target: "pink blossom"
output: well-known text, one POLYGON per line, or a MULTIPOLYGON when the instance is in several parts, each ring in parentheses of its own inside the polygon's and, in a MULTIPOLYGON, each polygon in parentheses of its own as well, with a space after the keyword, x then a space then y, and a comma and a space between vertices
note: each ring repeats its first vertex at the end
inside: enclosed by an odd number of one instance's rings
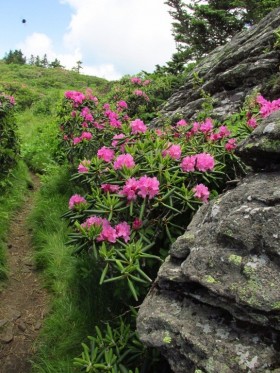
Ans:
POLYGON ((87 218, 85 222, 81 224, 82 227, 88 229, 93 225, 97 226, 101 226, 102 228, 103 224, 103 219, 100 217, 94 216, 90 216, 92 217, 87 218))
POLYGON ((122 101, 117 102, 117 107, 121 109, 127 109, 128 107, 127 103, 125 101, 121 100, 122 101))
POLYGON ((128 201, 131 201, 136 199, 137 198, 138 186, 138 181, 134 178, 131 178, 127 179, 125 184, 123 188, 120 192, 120 194, 126 197, 128 201))
POLYGON ((89 171, 89 167, 91 163, 91 161, 89 160, 84 160, 79 164, 78 169, 78 173, 87 173, 89 171))
POLYGON ((141 84, 144 86, 146 86, 150 84, 151 82, 151 80, 146 80, 141 84))
POLYGON ((88 124, 85 122, 84 122, 80 125, 84 128, 88 128, 88 124))
POLYGON ((134 93, 136 96, 143 96, 143 91, 141 90, 135 90, 134 93))
POLYGON ((213 124, 212 119, 208 118, 204 121, 204 122, 200 124, 200 126, 199 130, 204 133, 207 133, 213 130, 213 124))
POLYGON ((115 147, 119 145, 119 141, 116 141, 122 139, 126 137, 124 134, 118 134, 113 136, 113 140, 111 144, 111 145, 115 147))
POLYGON ((81 139, 84 139, 88 141, 92 139, 93 136, 92 135, 90 132, 82 132, 81 139))
POLYGON ((82 138, 80 137, 75 137, 73 140, 73 144, 75 145, 81 142, 82 140, 82 138))
POLYGON ((271 102, 265 99, 263 96, 259 95, 256 100, 256 102, 260 104, 260 113, 262 117, 266 117, 270 115, 271 113, 280 109, 280 99, 274 100, 271 102))
POLYGON ((63 140, 67 141, 69 139, 68 135, 64 135, 63 138, 63 140))
POLYGON ((133 77, 129 80, 134 84, 141 85, 142 82, 141 78, 135 77, 133 77))
POLYGON ((140 218, 135 218, 135 219, 132 224, 132 228, 135 230, 139 230, 142 226, 143 224, 142 220, 138 219, 140 218))
POLYGON ((166 150, 165 150, 162 152, 163 156, 169 155, 171 158, 176 160, 180 159, 181 155, 181 149, 180 145, 172 145, 166 150))
POLYGON ((126 222, 122 222, 118 224, 115 227, 117 238, 123 238, 125 242, 128 242, 130 239, 130 227, 128 223, 126 222))
POLYGON ((115 170, 121 169, 123 167, 129 168, 133 168, 135 165, 135 163, 133 157, 132 158, 131 154, 121 154, 123 155, 119 155, 116 159, 113 166, 115 170))
POLYGON ((225 145, 225 149, 228 151, 234 150, 235 149, 237 145, 236 143, 236 139, 234 138, 230 139, 229 139, 227 143, 225 145))
POLYGON ((196 122, 194 122, 191 130, 191 133, 194 134, 198 132, 200 128, 200 123, 196 122))
POLYGON ((108 223, 104 222, 105 219, 103 219, 103 226, 101 234, 97 237, 97 241, 107 241, 111 243, 115 243, 117 238, 116 230, 108 223))
POLYGON ((117 192, 120 188, 118 185, 110 184, 101 184, 101 189, 105 192, 113 193, 117 192))
POLYGON ((176 126, 180 127, 181 126, 186 126, 187 124, 187 122, 183 119, 179 120, 176 124, 176 126))
POLYGON ((11 105, 15 105, 15 98, 13 96, 9 96, 8 95, 9 99, 11 105))
POLYGON ((132 134, 143 133, 145 133, 147 131, 147 127, 142 120, 138 119, 136 119, 130 123, 130 126, 132 130, 132 134))
POLYGON ((105 103, 103 106, 103 107, 105 110, 109 110, 110 108, 110 104, 109 103, 105 103))
POLYGON ((75 107, 82 103, 85 99, 86 98, 84 94, 80 92, 76 91, 66 91, 65 93, 65 97, 68 99, 73 101, 75 107))
POLYGON ((230 134, 231 133, 228 128, 224 125, 220 126, 218 130, 218 134, 220 138, 228 137, 230 134))
POLYGON ((77 113, 76 111, 72 111, 71 114, 71 115, 73 118, 76 117, 77 113))
POLYGON ((253 128, 253 129, 257 127, 257 122, 256 118, 253 117, 251 118, 247 121, 247 125, 252 128, 253 128))
POLYGON ((84 107, 82 110, 80 115, 87 121, 91 122, 93 121, 93 117, 91 113, 89 108, 88 107, 84 107))
POLYGON ((105 146, 104 146, 97 151, 97 155, 99 159, 103 159, 105 162, 109 162, 113 159, 115 154, 114 150, 111 149, 105 146))
POLYGON ((201 153, 196 155, 196 166, 197 170, 204 172, 205 171, 209 171, 213 170, 215 164, 215 160, 214 159, 210 154, 206 153, 201 153))
POLYGON ((139 187, 138 195, 144 198, 148 196, 150 200, 151 199, 154 198, 159 192, 159 182, 157 178, 155 177, 147 177, 146 175, 141 177, 140 178, 138 181, 138 189, 139 187))
POLYGON ((181 163, 181 167, 182 171, 187 172, 191 172, 195 171, 195 168, 196 156, 192 155, 184 158, 183 159, 181 163))
POLYGON ((193 189, 194 193, 195 192, 194 196, 199 199, 203 202, 208 202, 208 200, 210 193, 208 187, 203 184, 197 184, 193 189))
POLYGON ((86 202, 85 198, 79 195, 80 194, 76 194, 72 196, 69 200, 69 209, 73 209, 82 204, 86 204, 86 202))

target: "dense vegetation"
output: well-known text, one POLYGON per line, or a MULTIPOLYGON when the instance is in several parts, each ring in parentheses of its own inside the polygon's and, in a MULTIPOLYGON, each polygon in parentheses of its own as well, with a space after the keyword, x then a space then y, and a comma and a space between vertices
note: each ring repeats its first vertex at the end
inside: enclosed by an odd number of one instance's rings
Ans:
MULTIPOLYGON (((169 69, 159 68, 152 75, 144 72, 134 77, 126 76, 116 83, 67 71, 60 66, 40 66, 35 63, 26 64, 23 55, 11 51, 7 57, 18 58, 20 62, 0 61, 2 104, 0 156, 4 155, 0 172, 4 189, 0 212, 7 222, 13 209, 20 203, 22 192, 28 182, 27 169, 22 161, 16 166, 18 157, 22 158, 32 170, 40 173, 43 185, 37 196, 36 205, 28 224, 32 229, 37 267, 43 271, 46 285, 52 294, 52 311, 48 317, 38 342, 38 351, 33 363, 34 372, 69 373, 78 371, 120 373, 139 373, 168 372, 168 365, 158 355, 141 344, 135 331, 135 320, 138 308, 156 275, 159 265, 166 256, 171 243, 183 232, 196 209, 222 191, 229 180, 244 172, 243 165, 234 153, 236 143, 256 127, 259 117, 279 108, 279 102, 269 103, 260 96, 251 98, 241 112, 229 117, 225 124, 211 119, 211 97, 196 121, 188 124, 183 117, 175 117, 169 120, 162 119, 162 128, 149 128, 149 122, 158 115, 159 108, 178 86, 183 82, 185 74, 194 67, 190 63, 183 74, 178 74, 190 54, 185 59, 182 66, 180 58, 169 69)), ((5 222, 0 233, 0 277, 5 278, 5 239, 8 226, 5 222)), ((209 2, 203 6, 197 3, 191 17, 216 11, 222 2, 209 2)), ((186 16, 182 1, 169 1, 171 7, 175 3, 182 7, 182 15, 186 16)), ((222 10, 232 14, 230 6, 237 6, 236 0, 222 10)), ((209 50, 193 51, 193 56, 200 57, 209 50)), ((258 8, 262 13, 269 8, 269 1, 262 1, 268 7, 258 8)), ((241 23, 240 13, 231 25, 241 23)), ((188 23, 199 24, 192 19, 187 16, 188 23)), ((238 1, 239 12, 243 5, 238 1)), ((230 23, 228 17, 221 19, 230 23)))

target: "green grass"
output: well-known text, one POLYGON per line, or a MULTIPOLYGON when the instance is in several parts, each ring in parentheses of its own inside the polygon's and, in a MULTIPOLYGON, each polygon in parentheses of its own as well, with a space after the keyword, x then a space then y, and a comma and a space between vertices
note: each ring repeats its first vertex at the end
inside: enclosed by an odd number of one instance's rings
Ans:
POLYGON ((101 288, 98 284, 99 278, 94 278, 94 266, 88 259, 78 258, 72 255, 72 248, 66 245, 68 231, 67 222, 61 219, 61 215, 67 210, 69 197, 71 196, 73 187, 69 179, 69 172, 66 167, 55 167, 50 174, 43 177, 44 184, 37 196, 34 209, 30 216, 29 225, 32 229, 33 233, 34 254, 37 267, 41 269, 44 283, 51 294, 50 312, 44 321, 42 331, 37 343, 37 353, 33 361, 33 372, 66 373, 75 371, 73 364, 73 358, 79 355, 81 351, 81 343, 86 340, 87 335, 94 333, 94 327, 107 313, 109 319, 109 313, 104 309, 102 297, 112 298, 110 288, 101 288))
POLYGON ((17 209, 19 209, 23 202, 27 191, 27 187, 31 187, 32 183, 30 178, 26 164, 22 161, 20 161, 17 166, 10 175, 8 179, 8 186, 5 190, 3 194, 0 195, 0 222, 1 220, 0 229, 0 281, 6 278, 8 273, 8 269, 6 268, 6 264, 7 238, 11 220, 13 213, 15 213, 17 209))

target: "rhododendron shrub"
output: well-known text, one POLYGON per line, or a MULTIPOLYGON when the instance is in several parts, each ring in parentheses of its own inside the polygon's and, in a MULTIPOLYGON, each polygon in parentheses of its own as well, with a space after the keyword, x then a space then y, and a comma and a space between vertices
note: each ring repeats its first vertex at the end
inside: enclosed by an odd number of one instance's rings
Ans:
POLYGON ((14 116, 14 108, 15 102, 14 97, 1 93, 0 96, 0 166, 0 189, 5 186, 5 179, 9 173, 13 168, 17 162, 19 154, 19 141, 17 132, 17 128, 14 116))
MULTIPOLYGON (((124 279, 134 297, 138 299, 140 284, 149 283, 155 275, 151 260, 160 260, 164 252, 166 253, 170 245, 185 229, 193 213, 202 203, 206 203, 224 187, 227 180, 236 176, 234 172, 242 166, 228 145, 230 141, 232 148, 235 140, 226 126, 215 123, 210 117, 202 122, 188 123, 182 120, 174 126, 167 125, 160 130, 151 128, 139 118, 133 119, 126 118, 117 125, 112 125, 110 115, 105 115, 111 107, 117 107, 121 101, 122 111, 128 108, 121 100, 115 104, 102 104, 101 112, 95 102, 91 112, 92 118, 102 117, 102 128, 92 125, 86 128, 93 136, 86 141, 94 154, 86 158, 87 154, 72 153, 72 161, 76 168, 76 174, 72 177, 81 183, 85 190, 84 201, 75 194, 69 202, 69 211, 66 215, 73 226, 72 243, 76 244, 76 253, 87 252, 100 263, 101 283, 124 279)), ((84 96, 77 94, 78 102, 73 101, 69 107, 69 117, 74 118, 72 112, 74 104, 76 110, 85 100, 84 96)), ((71 151, 74 142, 65 142, 66 151, 71 151)), ((83 129, 80 128, 81 133, 79 137, 83 137, 83 129)))

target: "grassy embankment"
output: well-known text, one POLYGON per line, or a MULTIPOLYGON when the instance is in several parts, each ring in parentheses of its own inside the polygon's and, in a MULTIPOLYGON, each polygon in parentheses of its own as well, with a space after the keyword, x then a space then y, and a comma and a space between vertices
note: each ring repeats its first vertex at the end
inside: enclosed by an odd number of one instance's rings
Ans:
POLYGON ((50 312, 45 321, 41 334, 37 343, 37 353, 34 358, 33 367, 34 372, 45 372, 61 373, 74 372, 73 363, 73 358, 79 354, 81 349, 80 345, 85 336, 93 332, 93 327, 98 321, 100 314, 105 312, 101 306, 104 289, 102 295, 98 286, 88 274, 93 271, 92 264, 85 260, 75 258, 71 253, 71 248, 66 245, 68 229, 61 216, 68 209, 68 201, 71 194, 71 184, 67 167, 56 163, 59 151, 57 145, 58 124, 55 117, 56 108, 60 101, 65 90, 83 90, 87 87, 92 88, 95 93, 100 95, 108 90, 109 83, 102 79, 84 76, 76 73, 58 69, 47 69, 30 66, 6 65, 0 62, 0 89, 15 96, 18 109, 16 116, 20 134, 23 160, 11 176, 11 186, 0 198, 0 214, 1 218, 0 237, 0 277, 4 277, 8 273, 5 264, 6 240, 11 213, 19 207, 28 185, 28 171, 26 163, 30 169, 41 174, 42 186, 36 197, 35 206, 29 220, 28 227, 32 229, 35 259, 38 267, 41 271, 45 285, 51 293, 50 312))

